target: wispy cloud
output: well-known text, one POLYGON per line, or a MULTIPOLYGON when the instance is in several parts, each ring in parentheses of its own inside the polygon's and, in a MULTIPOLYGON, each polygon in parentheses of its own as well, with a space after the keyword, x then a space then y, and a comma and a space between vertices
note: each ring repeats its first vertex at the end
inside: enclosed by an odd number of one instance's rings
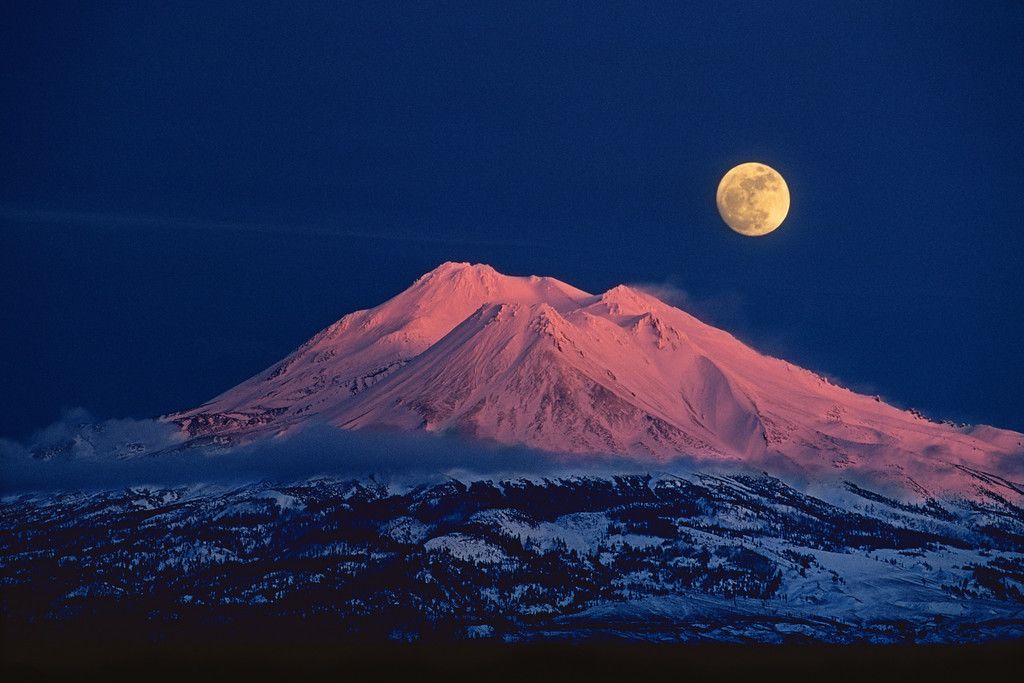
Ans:
MULTIPOLYGON (((634 283, 629 286, 651 295, 668 304, 689 312, 704 322, 723 328, 761 352, 809 367, 807 363, 798 359, 792 351, 795 346, 791 333, 779 329, 767 330, 754 330, 745 311, 744 299, 737 293, 723 293, 707 297, 694 297, 671 280, 661 282, 648 282, 634 283)), ((873 384, 864 382, 851 382, 831 373, 814 370, 834 384, 845 387, 860 393, 871 395, 877 394, 878 390, 873 384)), ((886 399, 895 405, 900 404, 886 399)))
POLYGON ((659 282, 647 282, 629 283, 631 287, 649 294, 670 305, 686 311, 706 322, 732 330, 746 328, 746 317, 744 313, 744 300, 737 294, 728 292, 706 297, 695 297, 671 280, 659 282))
POLYGON ((82 211, 41 208, 28 208, 0 205, 0 220, 24 224, 101 229, 137 230, 141 229, 233 233, 256 235, 310 236, 331 238, 341 237, 421 243, 525 246, 540 246, 523 240, 478 238, 469 236, 444 236, 433 230, 410 230, 406 231, 353 229, 334 222, 288 224, 267 222, 222 221, 194 218, 127 213, 82 211))

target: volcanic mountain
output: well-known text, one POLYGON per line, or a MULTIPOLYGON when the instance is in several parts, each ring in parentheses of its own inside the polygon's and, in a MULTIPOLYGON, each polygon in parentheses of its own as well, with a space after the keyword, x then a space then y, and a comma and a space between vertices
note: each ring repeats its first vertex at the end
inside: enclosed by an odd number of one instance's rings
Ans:
POLYGON ((317 421, 345 429, 386 429, 452 432, 505 444, 518 444, 563 454, 608 454, 663 459, 676 457, 766 463, 809 471, 857 469, 871 471, 925 495, 935 490, 964 489, 963 478, 990 477, 1024 461, 1024 434, 984 426, 970 427, 937 422, 836 385, 817 374, 752 349, 734 337, 642 291, 621 285, 595 296, 550 277, 508 277, 485 265, 446 263, 416 280, 407 290, 375 308, 351 313, 323 330, 282 361, 196 409, 169 416, 192 440, 232 443, 292 432, 317 421))

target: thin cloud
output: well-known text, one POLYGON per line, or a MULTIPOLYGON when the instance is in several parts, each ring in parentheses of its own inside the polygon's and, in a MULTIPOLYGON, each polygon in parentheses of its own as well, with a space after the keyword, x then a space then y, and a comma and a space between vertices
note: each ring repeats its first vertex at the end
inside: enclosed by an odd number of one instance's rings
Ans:
POLYGON ((707 297, 695 297, 669 279, 662 282, 647 282, 629 283, 630 287, 646 293, 669 305, 685 310, 707 323, 722 327, 732 332, 746 328, 746 317, 744 311, 744 301, 738 294, 726 292, 707 297))
POLYGON ((668 282, 660 283, 654 283, 640 282, 627 285, 633 288, 653 296, 662 302, 681 309, 687 310, 692 302, 690 295, 684 290, 674 284, 668 282))
POLYGON ((524 246, 536 247, 541 245, 521 240, 500 240, 465 237, 440 237, 433 231, 406 232, 357 230, 340 226, 333 223, 320 223, 284 224, 224 221, 152 215, 43 209, 37 208, 31 209, 0 205, 0 220, 25 224, 63 226, 72 225, 84 228, 105 229, 138 229, 236 233, 263 235, 298 235, 316 237, 347 237, 421 243, 524 246))

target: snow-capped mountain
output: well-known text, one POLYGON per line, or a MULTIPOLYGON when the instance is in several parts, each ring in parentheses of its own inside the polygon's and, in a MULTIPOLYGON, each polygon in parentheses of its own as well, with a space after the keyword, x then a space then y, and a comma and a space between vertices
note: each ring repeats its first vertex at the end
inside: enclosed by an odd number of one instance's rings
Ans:
POLYGON ((756 351, 735 338, 641 291, 622 285, 596 296, 549 277, 511 277, 482 264, 446 263, 418 279, 410 288, 378 307, 346 315, 277 364, 196 409, 170 416, 190 438, 228 443, 295 431, 313 420, 346 429, 386 428, 462 433, 472 437, 562 453, 612 454, 663 459, 679 456, 760 463, 818 474, 848 470, 868 473, 925 497, 949 492, 972 496, 980 482, 1020 496, 1022 492, 996 475, 1024 458, 1024 434, 984 426, 969 427, 937 422, 836 385, 814 373, 756 351))
MULTIPOLYGON (((121 627, 162 642, 218 624, 233 632, 274 624, 301 639, 321 632, 360 640, 454 640, 463 638, 763 642, 972 642, 1021 638, 1024 626, 1024 434, 935 422, 833 384, 813 373, 762 353, 647 294, 621 285, 595 296, 550 278, 503 276, 487 266, 447 263, 380 307, 347 315, 277 364, 206 404, 142 431, 131 425, 84 425, 60 432, 52 452, 33 449, 33 465, 70 473, 68 454, 95 466, 110 449, 118 467, 173 431, 166 467, 173 482, 188 468, 190 484, 158 485, 159 469, 136 469, 131 485, 84 491, 31 489, 0 496, 0 597, 11 633, 33 633, 45 643, 55 624, 98 630, 121 627), (344 429, 460 433, 472 439, 537 448, 528 461, 455 439, 460 463, 446 450, 440 467, 431 446, 452 441, 426 437, 408 440, 397 471, 353 477, 322 472, 307 478, 238 482, 246 471, 209 469, 205 457, 285 459, 339 435, 306 429, 317 423, 344 429), (186 445, 260 443, 257 449, 179 451, 186 445), (466 465, 497 452, 503 461, 487 475, 466 465), (428 471, 405 466, 417 457, 431 464, 428 471), (583 454, 620 456, 611 462, 583 454)), ((383 463, 350 434, 331 457, 383 463)))

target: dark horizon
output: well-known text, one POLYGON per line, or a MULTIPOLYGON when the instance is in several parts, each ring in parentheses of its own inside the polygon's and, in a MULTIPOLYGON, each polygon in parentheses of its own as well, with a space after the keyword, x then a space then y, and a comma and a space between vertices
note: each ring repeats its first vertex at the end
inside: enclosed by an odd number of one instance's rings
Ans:
POLYGON ((298 8, 283 5, 218 7, 128 3, 91 7, 59 3, 5 8, 0 34, 0 127, 0 351, 0 437, 21 438, 57 419, 62 409, 83 407, 99 418, 152 416, 198 405, 275 362, 342 314, 379 304, 443 261, 484 262, 505 273, 549 275, 595 293, 621 283, 673 287, 680 306, 762 350, 929 416, 1024 430, 1024 359, 1016 342, 1024 331, 1020 158, 1024 157, 1024 4, 994 3, 983 12, 967 2, 839 5, 787 2, 761 7, 632 6, 511 8, 501 4, 298 8), (727 230, 715 211, 714 188, 730 166, 754 159, 780 170, 792 191, 791 213, 778 232, 745 239, 727 230))

